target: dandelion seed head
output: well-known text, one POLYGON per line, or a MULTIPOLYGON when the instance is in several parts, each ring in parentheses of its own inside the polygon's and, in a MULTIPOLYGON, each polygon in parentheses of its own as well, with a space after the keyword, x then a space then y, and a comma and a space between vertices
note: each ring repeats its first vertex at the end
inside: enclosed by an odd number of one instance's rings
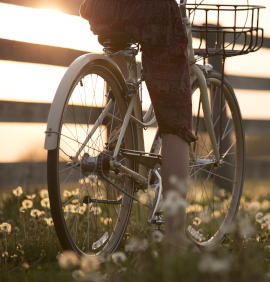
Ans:
POLYGON ((92 212, 93 210, 94 215, 98 215, 101 214, 102 210, 100 207, 92 207, 92 212))
POLYGON ((53 226, 54 224, 53 219, 52 218, 48 218, 47 217, 46 222, 48 226, 53 226))
POLYGON ((85 272, 90 272, 94 271, 98 269, 100 265, 100 261, 98 257, 95 255, 91 254, 87 256, 83 256, 81 262, 81 270, 85 272))
POLYGON ((197 226, 201 224, 201 219, 199 217, 195 217, 193 220, 193 224, 197 226))
POLYGON ((11 232, 11 225, 9 223, 5 222, 0 225, 0 230, 4 232, 9 233, 11 232))
POLYGON ((157 230, 155 230, 152 234, 152 240, 157 243, 163 242, 162 241, 164 237, 164 236, 161 231, 157 230))
POLYGON ((239 219, 239 235, 241 238, 250 237, 254 236, 256 233, 256 229, 254 225, 252 224, 250 220, 246 218, 241 218, 243 219, 239 219))
POLYGON ((29 194, 31 195, 26 195, 27 199, 33 200, 36 196, 36 194, 29 194))
POLYGON ((77 188, 71 192, 73 196, 75 196, 79 194, 80 190, 81 189, 77 188))
POLYGON ((219 259, 210 254, 205 254, 207 255, 204 255, 198 265, 199 270, 202 272, 222 273, 225 273, 229 271, 231 267, 231 263, 229 259, 225 258, 223 259, 219 259))
POLYGON ((187 206, 186 200, 182 198, 179 192, 175 190, 171 190, 166 193, 166 197, 162 205, 163 212, 168 216, 172 216, 176 214, 179 210, 185 210, 187 206))
POLYGON ((112 222, 112 218, 104 218, 103 221, 104 224, 107 225, 111 224, 112 222))
POLYGON ((49 197, 48 190, 44 189, 43 188, 40 192, 40 196, 42 199, 47 198, 49 197))
POLYGON ((127 244, 126 243, 125 248, 124 246, 125 252, 142 252, 146 250, 148 246, 148 242, 147 239, 145 239, 131 238, 127 244))
POLYGON ((79 266, 80 262, 79 258, 78 257, 75 253, 75 252, 68 250, 69 251, 65 251, 59 256, 58 261, 59 267, 65 270, 69 270, 77 266, 79 266))
POLYGON ((13 194, 17 197, 19 197, 23 192, 22 187, 18 186, 20 187, 17 187, 17 188, 13 190, 13 194))
POLYGON ((115 264, 119 265, 123 264, 126 260, 126 256, 124 252, 115 252, 112 256, 112 260, 115 264))
POLYGON ((83 271, 81 270, 74 270, 72 273, 72 277, 76 280, 81 280, 85 278, 85 275, 83 271))
POLYGON ((41 201, 41 206, 45 208, 49 208, 50 210, 50 203, 49 198, 43 198, 41 201))
POLYGON ((67 204, 66 206, 65 204, 64 211, 66 213, 71 212, 72 208, 72 205, 71 204, 67 204))
POLYGON ((82 205, 82 206, 79 207, 79 212, 78 210, 79 214, 81 214, 81 215, 85 213, 86 209, 86 207, 82 205))
POLYGON ((33 201, 28 199, 27 199, 23 201, 22 202, 22 206, 26 209, 32 208, 33 206, 33 201))
POLYGON ((67 198, 71 196, 72 195, 70 191, 66 190, 64 190, 63 193, 63 197, 67 198))
POLYGON ((260 203, 258 201, 255 201, 251 202, 249 206, 249 210, 250 212, 255 214, 256 213, 260 210, 260 203))
POLYGON ((268 210, 270 206, 270 204, 269 200, 263 200, 263 202, 261 204, 261 209, 266 210, 268 210))
POLYGON ((30 213, 31 216, 35 218, 39 217, 41 214, 40 210, 36 209, 32 209, 30 213))

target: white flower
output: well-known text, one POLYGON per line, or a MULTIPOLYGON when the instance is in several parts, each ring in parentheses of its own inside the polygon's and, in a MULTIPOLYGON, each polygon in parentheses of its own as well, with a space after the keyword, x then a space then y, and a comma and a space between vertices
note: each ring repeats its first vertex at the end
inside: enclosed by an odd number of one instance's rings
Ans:
POLYGON ((195 217, 193 220, 193 224, 197 226, 201 224, 201 219, 199 217, 195 217))
POLYGON ((40 192, 40 197, 43 198, 48 198, 49 197, 48 192, 48 190, 44 189, 43 188, 40 192))
POLYGON ((257 201, 253 201, 255 202, 250 203, 249 207, 249 211, 252 213, 255 213, 259 211, 260 207, 260 203, 257 201))
POLYGON ((268 200, 264 200, 261 204, 261 208, 264 210, 265 210, 269 209, 270 205, 270 202, 268 200))
POLYGON ((76 252, 70 251, 65 251, 62 253, 63 254, 59 256, 58 261, 60 268, 65 269, 63 270, 68 270, 73 268, 79 265, 80 263, 80 261, 78 257, 75 253, 76 252))
POLYGON ((43 198, 41 201, 41 206, 46 208, 50 208, 50 203, 49 198, 43 198))
POLYGON ((171 190, 166 193, 166 196, 162 206, 162 208, 164 212, 167 216, 172 216, 176 214, 180 209, 185 210, 187 206, 186 200, 182 198, 179 192, 175 190, 171 190))
POLYGON ((204 255, 198 265, 198 267, 201 272, 206 272, 223 273, 227 272, 230 270, 231 264, 230 260, 226 258, 222 259, 219 259, 210 254, 205 254, 207 255, 204 255))
POLYGON ((240 219, 239 224, 239 236, 242 238, 247 237, 251 237, 255 235, 256 234, 256 230, 253 224, 246 218, 242 218, 244 219, 240 219))
POLYGON ((63 197, 67 198, 71 196, 72 195, 70 191, 66 190, 64 190, 63 193, 63 197))
POLYGON ((162 242, 164 236, 161 231, 157 230, 156 230, 152 233, 152 237, 153 241, 158 243, 162 242))
POLYGON ((12 232, 11 231, 11 225, 9 223, 5 222, 0 225, 1 231, 8 233, 12 232))
POLYGON ((256 214, 255 218, 257 222, 261 222, 261 220, 263 217, 263 213, 260 212, 256 214))
POLYGON ((33 204, 33 201, 31 200, 26 199, 26 201, 25 199, 22 203, 22 206, 26 209, 32 208, 33 204))
POLYGON ((103 221, 104 224, 107 225, 111 224, 112 222, 112 218, 104 218, 103 221))
POLYGON ((126 261, 126 257, 125 253, 121 252, 117 252, 112 255, 112 260, 115 264, 119 265, 125 262, 126 261))
POLYGON ((125 250, 125 252, 138 252, 145 251, 147 249, 148 245, 148 241, 145 239, 131 238, 133 239, 129 240, 128 244, 126 244, 124 248, 125 250))
POLYGON ((72 272, 72 277, 76 280, 82 280, 85 276, 84 272, 81 270, 76 270, 72 272))
POLYGON ((35 218, 39 217, 41 214, 40 210, 36 209, 32 209, 30 213, 31 216, 35 218))
POLYGON ((100 260, 99 259, 96 255, 92 254, 85 256, 82 257, 81 264, 81 270, 85 272, 90 272, 94 271, 99 268, 100 264, 100 260))
POLYGON ((13 194, 18 197, 19 196, 23 193, 22 187, 18 186, 20 187, 17 187, 17 188, 13 190, 13 194))
POLYGON ((32 194, 30 195, 26 195, 27 199, 33 200, 36 196, 36 194, 32 194))

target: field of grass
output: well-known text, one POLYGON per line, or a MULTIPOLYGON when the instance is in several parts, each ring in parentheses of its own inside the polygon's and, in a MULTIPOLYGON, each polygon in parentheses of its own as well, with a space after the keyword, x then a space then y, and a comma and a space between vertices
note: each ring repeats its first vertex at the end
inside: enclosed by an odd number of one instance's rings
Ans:
POLYGON ((168 250, 163 243, 162 236, 153 236, 155 227, 148 227, 146 223, 147 212, 137 204, 134 205, 128 228, 120 247, 115 255, 105 258, 101 264, 96 259, 79 261, 74 254, 63 252, 56 236, 50 214, 50 209, 46 190, 28 192, 24 186, 22 195, 20 189, 13 193, 12 191, 2 194, 0 205, 0 252, 1 256, 0 263, 0 281, 87 281, 190 281, 247 281, 270 281, 270 180, 246 180, 239 212, 235 226, 223 244, 210 252, 198 254, 187 251, 168 250))

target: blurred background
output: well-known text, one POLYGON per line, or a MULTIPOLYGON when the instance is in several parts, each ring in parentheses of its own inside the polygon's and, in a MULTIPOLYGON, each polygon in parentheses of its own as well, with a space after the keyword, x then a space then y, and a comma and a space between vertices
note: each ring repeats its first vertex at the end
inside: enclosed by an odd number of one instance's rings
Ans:
MULTIPOLYGON (((79 17, 79 7, 83 0, 0 0, 0 163, 0 188, 9 187, 41 185, 46 183, 46 152, 43 148, 48 112, 58 85, 68 66, 80 55, 91 52, 102 53, 102 46, 98 45, 97 38, 90 31, 88 22, 79 17)), ((265 38, 262 48, 257 52, 242 56, 227 59, 225 67, 225 74, 235 90, 243 116, 246 135, 247 153, 247 166, 246 177, 254 179, 270 179, 270 70, 269 66, 270 50, 269 0, 255 0, 250 3, 268 7, 260 12, 260 26, 265 29, 265 38)), ((146 150, 150 149, 151 140, 155 130, 150 128, 146 133, 146 150)), ((248 0, 235 0, 230 2, 226 0, 226 4, 246 4, 248 0)), ((224 1, 216 0, 205 0, 204 3, 224 3, 224 1)), ((244 14, 238 25, 245 24, 246 18, 244 14)), ((144 97, 144 109, 149 103, 149 98, 144 97)), ((198 12, 196 21, 203 23, 198 12)))

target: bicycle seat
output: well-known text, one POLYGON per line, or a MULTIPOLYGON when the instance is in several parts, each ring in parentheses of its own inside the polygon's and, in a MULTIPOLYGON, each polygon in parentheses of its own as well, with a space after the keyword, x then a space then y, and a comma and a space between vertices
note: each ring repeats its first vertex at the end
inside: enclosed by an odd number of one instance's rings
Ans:
POLYGON ((110 32, 106 33, 98 35, 98 39, 99 43, 105 47, 108 47, 115 51, 123 50, 127 48, 131 47, 132 44, 138 43, 138 41, 130 34, 126 32, 110 32))

